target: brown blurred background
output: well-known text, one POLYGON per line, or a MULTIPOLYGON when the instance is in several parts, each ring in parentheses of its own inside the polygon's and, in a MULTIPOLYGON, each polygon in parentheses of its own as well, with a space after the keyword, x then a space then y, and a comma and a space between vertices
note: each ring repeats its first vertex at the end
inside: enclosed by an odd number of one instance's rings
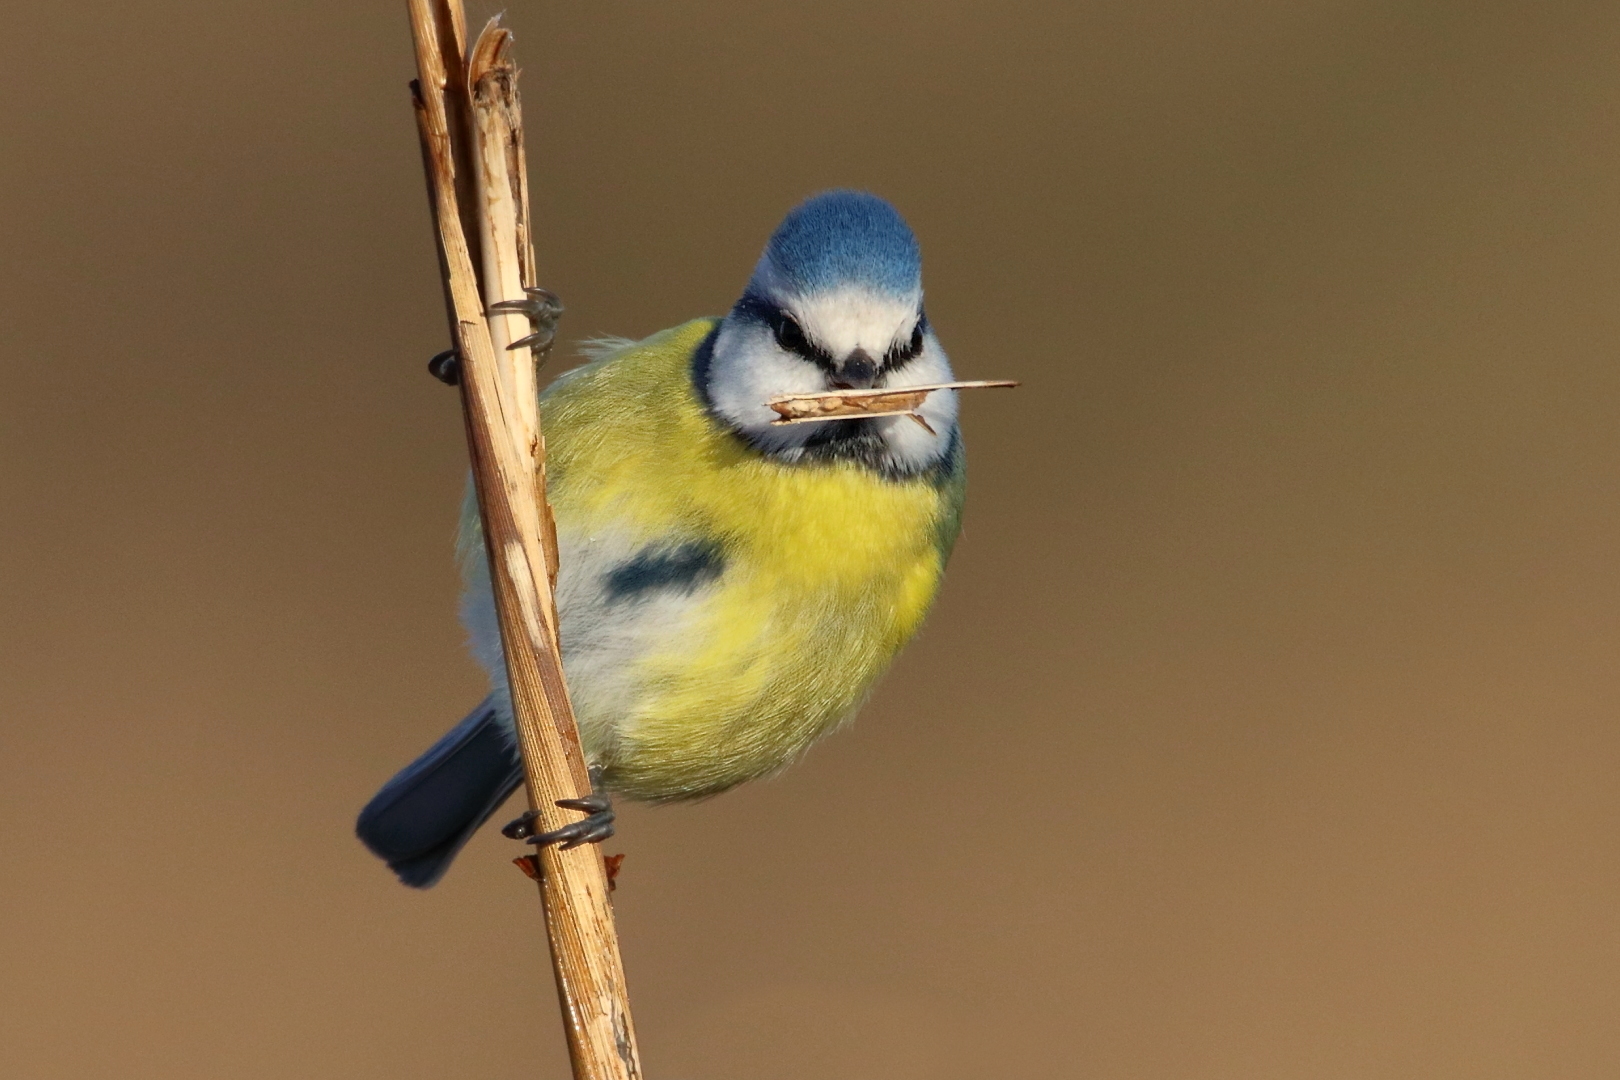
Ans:
MULTIPOLYGON (((546 280, 568 301, 565 337, 644 333, 729 305, 779 214, 824 185, 866 185, 896 200, 924 239, 931 314, 964 377, 1020 377, 1025 389, 965 402, 973 477, 966 532, 934 619, 856 724, 784 777, 697 807, 625 811, 618 907, 647 1068, 654 1080, 977 1080, 981 1078, 1575 1078, 1620 1076, 1620 363, 1620 15, 1612 3, 1139 0, 1128 4, 515 2, 546 280)), ((450 543, 465 461, 455 397, 423 371, 446 337, 406 84, 412 57, 399 0, 88 0, 10 8, 0 46, 0 608, 0 1075, 17 1080, 562 1077, 566 1072, 532 889, 488 832, 431 893, 404 890, 351 837, 357 807, 483 692, 456 625, 450 543)))

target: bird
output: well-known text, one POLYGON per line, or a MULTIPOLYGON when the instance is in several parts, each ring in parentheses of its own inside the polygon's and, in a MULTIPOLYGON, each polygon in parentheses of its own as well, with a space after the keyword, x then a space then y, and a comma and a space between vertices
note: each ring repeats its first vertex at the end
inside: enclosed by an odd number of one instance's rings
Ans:
MULTIPOLYGON (((587 362, 558 376, 539 398, 560 561, 555 590, 564 670, 595 791, 589 798, 558 802, 587 816, 549 833, 536 833, 533 812, 505 827, 508 837, 571 847, 613 835, 613 797, 658 803, 704 798, 779 771, 853 716, 932 606, 961 524, 966 465, 954 391, 931 392, 917 410, 923 422, 896 414, 785 425, 765 403, 783 394, 919 386, 951 381, 951 365, 925 313, 919 241, 900 213, 877 194, 841 188, 816 194, 793 208, 770 236, 739 299, 724 317, 695 319, 640 340, 598 339, 583 348, 587 362)), ((477 503, 469 490, 456 545, 465 583, 460 611, 472 652, 489 674, 491 692, 461 722, 381 788, 357 818, 357 836, 407 885, 425 889, 440 880, 461 848, 523 780, 477 503)))

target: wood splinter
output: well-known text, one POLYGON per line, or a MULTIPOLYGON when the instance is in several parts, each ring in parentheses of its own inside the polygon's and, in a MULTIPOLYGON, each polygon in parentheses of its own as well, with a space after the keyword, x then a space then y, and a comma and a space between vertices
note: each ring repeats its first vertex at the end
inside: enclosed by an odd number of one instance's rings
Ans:
POLYGON ((837 390, 815 393, 783 395, 768 400, 765 404, 779 415, 772 425, 783 425, 825 421, 854 417, 907 416, 933 435, 933 429, 917 410, 930 393, 941 390, 1018 387, 1019 382, 1009 380, 972 380, 890 389, 885 388, 837 390))

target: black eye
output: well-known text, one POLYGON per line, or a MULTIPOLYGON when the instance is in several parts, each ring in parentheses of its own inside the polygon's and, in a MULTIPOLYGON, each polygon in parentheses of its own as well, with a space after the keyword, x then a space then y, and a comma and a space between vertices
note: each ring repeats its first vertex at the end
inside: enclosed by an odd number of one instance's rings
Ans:
POLYGON ((809 346, 801 328, 791 317, 782 314, 775 321, 774 331, 777 344, 784 350, 804 356, 809 354, 809 346))

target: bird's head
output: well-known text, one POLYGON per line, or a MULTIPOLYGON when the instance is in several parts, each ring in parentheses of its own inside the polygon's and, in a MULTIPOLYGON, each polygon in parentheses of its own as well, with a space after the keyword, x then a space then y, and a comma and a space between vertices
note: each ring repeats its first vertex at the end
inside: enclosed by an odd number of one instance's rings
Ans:
POLYGON ((928 429, 901 415, 779 426, 765 401, 781 395, 842 389, 895 388, 951 381, 950 366, 925 317, 919 247, 911 230, 891 204, 869 193, 840 190, 816 195, 791 211, 770 238, 744 293, 722 324, 697 372, 700 391, 716 415, 763 452, 795 461, 806 457, 857 460, 889 472, 912 473, 928 468, 949 453, 955 441, 956 402, 953 392, 932 393, 920 408, 928 429))

